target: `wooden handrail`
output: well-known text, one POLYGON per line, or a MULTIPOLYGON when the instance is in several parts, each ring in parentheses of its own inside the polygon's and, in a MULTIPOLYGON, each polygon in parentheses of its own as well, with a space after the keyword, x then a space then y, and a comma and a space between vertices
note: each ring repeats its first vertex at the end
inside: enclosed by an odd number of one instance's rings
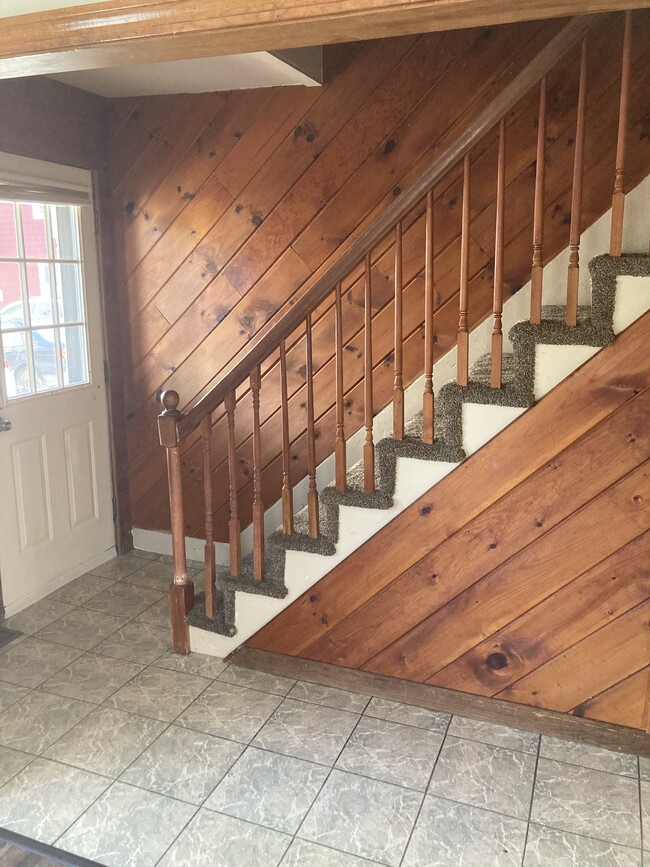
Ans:
POLYGON ((361 234, 287 312, 265 332, 227 372, 209 392, 201 397, 179 418, 177 430, 179 438, 183 440, 200 425, 202 420, 217 409, 229 394, 248 378, 253 370, 268 358, 291 333, 302 324, 310 313, 335 290, 336 285, 349 275, 394 228, 427 193, 488 131, 536 85, 575 44, 580 42, 599 19, 599 14, 571 18, 567 24, 468 126, 417 181, 386 209, 383 213, 366 231, 361 234))

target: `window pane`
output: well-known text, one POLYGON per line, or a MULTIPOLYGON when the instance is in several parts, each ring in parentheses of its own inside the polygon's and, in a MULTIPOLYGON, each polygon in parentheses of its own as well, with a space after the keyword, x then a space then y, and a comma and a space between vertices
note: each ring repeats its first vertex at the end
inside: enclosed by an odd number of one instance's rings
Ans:
POLYGON ((39 325, 54 325, 54 316, 50 284, 50 268, 48 263, 39 263, 27 262, 26 267, 30 318, 32 326, 39 325))
POLYGON ((52 327, 48 329, 40 329, 32 332, 32 337, 36 390, 40 392, 56 388, 59 386, 55 337, 55 331, 52 327))
POLYGON ((78 209, 74 207, 65 205, 51 205, 50 210, 50 215, 52 235, 52 253, 54 259, 80 259, 76 216, 78 209))
POLYGON ((38 203, 21 203, 20 208, 24 247, 24 253, 27 258, 47 258, 47 249, 45 219, 45 205, 38 203))
POLYGON ((21 284, 20 267, 18 263, 0 262, 0 325, 3 330, 7 328, 19 328, 24 327, 24 315, 21 297, 21 284))
POLYGON ((0 201, 0 258, 16 258, 18 254, 16 236, 14 202, 0 201))
POLYGON ((75 385, 85 383, 89 381, 88 361, 85 330, 84 326, 68 327, 60 329, 63 360, 64 385, 75 385))
POLYGON ((82 283, 81 264, 55 264, 56 293, 59 318, 60 323, 84 321, 84 313, 82 283))
POLYGON ((13 332, 3 334, 4 371, 7 395, 10 399, 15 397, 34 393, 34 387, 31 379, 29 366, 30 336, 29 332, 13 332))

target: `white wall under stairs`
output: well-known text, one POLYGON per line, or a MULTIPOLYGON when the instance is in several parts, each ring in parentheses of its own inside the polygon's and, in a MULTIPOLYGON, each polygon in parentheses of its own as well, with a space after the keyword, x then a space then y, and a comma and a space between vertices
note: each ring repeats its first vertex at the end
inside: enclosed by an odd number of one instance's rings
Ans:
MULTIPOLYGON (((295 551, 287 551, 285 578, 288 594, 283 600, 237 592, 237 635, 231 638, 190 627, 191 650, 222 657, 230 653, 453 469, 456 464, 409 459, 399 457, 393 506, 388 511, 341 506, 340 535, 334 555, 326 556, 295 551)), ((537 346, 534 397, 540 398, 597 352, 597 348, 581 346, 537 346)), ((469 456, 527 410, 518 408, 466 403, 463 408, 463 447, 469 456)), ((629 253, 647 253, 650 234, 650 175, 628 195, 626 205, 626 226, 623 249, 629 253)), ((618 280, 613 330, 618 334, 650 307, 650 278, 622 277, 618 280)), ((608 250, 611 216, 608 212, 583 233, 580 247, 581 269, 579 304, 590 305, 590 286, 587 265, 591 258, 608 250)), ((568 260, 568 248, 544 268, 544 304, 563 304, 568 260)), ((503 314, 504 353, 513 350, 506 334, 515 323, 528 318, 530 299, 530 283, 505 302, 503 314)), ((135 547, 165 554, 171 553, 171 535, 164 533, 134 529, 135 547)), ((492 322, 488 319, 472 331, 470 338, 470 365, 490 350, 492 322)), ((455 349, 434 366, 434 385, 436 389, 455 378, 455 349)), ((405 400, 406 419, 412 418, 420 411, 423 382, 421 378, 408 388, 405 400)), ((390 405, 376 416, 374 422, 375 443, 392 432, 392 409, 390 405)), ((363 436, 362 429, 348 440, 347 460, 350 468, 362 458, 363 436)), ((320 490, 334 480, 334 461, 332 455, 318 467, 317 482, 320 490)), ((270 533, 281 524, 281 503, 276 503, 265 512, 266 532, 270 533)), ((204 540, 187 538, 187 557, 203 561, 204 540)), ((294 487, 296 512, 306 504, 307 479, 294 487)), ((242 535, 242 553, 252 550, 252 530, 248 528, 242 535)), ((227 545, 217 545, 217 556, 220 562, 228 562, 227 545)))

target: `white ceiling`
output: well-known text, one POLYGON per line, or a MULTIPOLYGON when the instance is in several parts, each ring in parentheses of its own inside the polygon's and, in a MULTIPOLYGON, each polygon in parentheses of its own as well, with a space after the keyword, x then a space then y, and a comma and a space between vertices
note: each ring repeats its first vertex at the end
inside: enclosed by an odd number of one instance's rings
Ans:
POLYGON ((317 82, 274 55, 266 52, 256 52, 247 54, 212 57, 62 73, 51 77, 73 86, 110 98, 164 94, 205 92, 287 85, 300 85, 315 86, 317 82))

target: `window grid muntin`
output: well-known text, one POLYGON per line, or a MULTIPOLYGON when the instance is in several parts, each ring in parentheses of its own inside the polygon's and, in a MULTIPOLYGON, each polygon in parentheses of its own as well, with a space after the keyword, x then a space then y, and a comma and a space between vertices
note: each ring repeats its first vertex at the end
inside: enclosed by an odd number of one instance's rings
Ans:
MULTIPOLYGON (((2 257, 1 262, 13 262, 19 265, 24 328, 5 328, 0 325, 0 333, 5 334, 24 334, 27 365, 29 380, 29 393, 19 392, 11 396, 6 395, 9 400, 22 399, 53 391, 82 387, 91 383, 91 371, 88 336, 86 291, 83 268, 84 261, 81 234, 81 214, 79 205, 59 205, 72 208, 72 230, 75 234, 74 245, 79 252, 79 259, 54 259, 51 211, 59 203, 23 201, 10 202, 13 206, 18 258, 2 257), (84 318, 73 322, 60 322, 58 306, 55 265, 67 265, 78 266, 79 299, 84 318), (32 324, 31 315, 27 265, 32 264, 47 264, 50 281, 50 303, 52 307, 52 323, 32 324), (24 229, 21 208, 23 204, 29 205, 40 204, 44 207, 45 234, 47 251, 47 257, 25 257, 24 229), (82 332, 84 381, 66 384, 63 371, 61 344, 61 329, 80 327, 82 332), (57 385, 39 388, 35 367, 33 332, 53 330, 57 385)), ((6 376, 3 372, 6 388, 6 376)))

